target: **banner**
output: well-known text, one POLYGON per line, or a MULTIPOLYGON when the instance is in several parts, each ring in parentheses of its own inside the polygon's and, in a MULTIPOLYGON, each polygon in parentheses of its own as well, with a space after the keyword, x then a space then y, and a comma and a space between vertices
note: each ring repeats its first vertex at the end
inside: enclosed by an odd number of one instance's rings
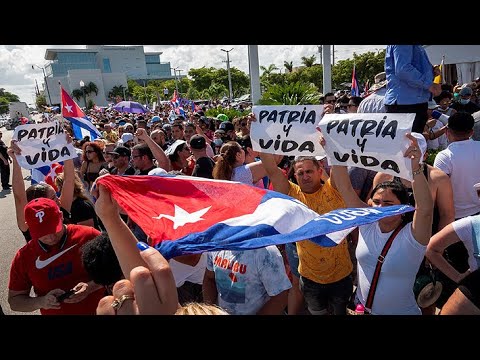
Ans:
POLYGON ((404 135, 410 131, 416 114, 388 113, 354 113, 352 114, 328 114, 323 117, 319 126, 326 141, 325 149, 329 165, 342 165, 358 167, 388 174, 409 180, 413 180, 411 165, 411 159, 403 156, 411 141, 404 135))
POLYGON ((29 169, 33 169, 70 159, 78 157, 72 144, 67 144, 66 135, 63 128, 57 120, 53 122, 22 125, 16 127, 12 139, 17 141, 17 144, 21 150, 21 155, 16 155, 17 160, 22 168, 29 169))
POLYGON ((323 105, 305 105, 293 106, 279 105, 277 106, 253 106, 252 110, 256 117, 257 121, 252 122, 250 132, 253 150, 273 154, 281 154, 289 156, 320 156, 325 155, 325 152, 319 143, 316 127, 320 120, 323 112, 323 105))

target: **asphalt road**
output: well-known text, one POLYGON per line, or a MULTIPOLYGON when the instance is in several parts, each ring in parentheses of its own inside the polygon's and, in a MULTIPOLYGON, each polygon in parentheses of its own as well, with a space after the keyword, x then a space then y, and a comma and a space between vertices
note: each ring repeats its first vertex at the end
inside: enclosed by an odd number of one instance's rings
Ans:
MULTIPOLYGON (((18 250, 26 243, 24 238, 17 226, 16 220, 14 198, 11 190, 0 192, 0 304, 5 314, 20 315, 40 315, 39 311, 31 313, 21 313, 11 311, 7 301, 10 266, 12 260, 18 250)), ((2 140, 9 146, 14 130, 6 130, 3 126, 0 130, 4 133, 2 140)), ((30 186, 30 172, 22 168, 26 187, 30 186)))

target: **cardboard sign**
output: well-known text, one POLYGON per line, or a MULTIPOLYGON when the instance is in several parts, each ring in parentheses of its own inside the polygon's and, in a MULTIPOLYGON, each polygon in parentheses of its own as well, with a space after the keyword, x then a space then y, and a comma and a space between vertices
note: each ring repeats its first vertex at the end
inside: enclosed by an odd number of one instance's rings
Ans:
POLYGON ((252 123, 250 132, 253 150, 265 153, 278 154, 282 154, 288 156, 322 156, 326 154, 318 140, 319 134, 316 128, 321 118, 323 111, 323 105, 305 105, 293 106, 280 105, 276 106, 253 106, 252 110, 257 120, 252 123))
POLYGON ((67 144, 65 131, 58 121, 53 122, 34 124, 21 125, 16 127, 12 139, 17 141, 17 144, 21 150, 21 155, 16 155, 17 160, 22 168, 28 169, 32 169, 78 157, 72 144, 67 144))
POLYGON ((359 167, 400 177, 412 181, 413 177, 411 166, 411 159, 403 156, 411 141, 404 135, 410 132, 416 114, 390 113, 353 113, 351 114, 328 114, 323 117, 319 126, 326 141, 325 149, 329 165, 341 165, 359 167))

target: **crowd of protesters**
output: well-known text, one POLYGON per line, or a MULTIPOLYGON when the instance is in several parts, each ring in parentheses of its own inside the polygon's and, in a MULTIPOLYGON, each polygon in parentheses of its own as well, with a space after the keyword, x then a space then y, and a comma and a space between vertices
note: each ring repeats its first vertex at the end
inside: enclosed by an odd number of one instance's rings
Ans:
MULTIPOLYGON (((473 188, 480 180, 480 156, 479 99, 480 81, 453 87, 448 85, 423 86, 427 101, 412 105, 411 98, 394 90, 404 78, 390 74, 395 50, 387 54, 386 72, 378 74, 369 92, 361 97, 342 92, 323 94, 324 113, 403 112, 406 107, 422 114, 415 121, 416 134, 408 135, 410 146, 404 155, 411 159, 414 178, 410 181, 362 169, 328 165, 325 158, 307 157, 288 157, 254 152, 249 131, 255 118, 247 107, 243 115, 230 120, 226 115, 206 116, 208 106, 173 116, 171 105, 162 105, 152 112, 132 114, 97 108, 88 114, 103 136, 98 139, 75 139, 67 121, 63 123, 77 151, 77 159, 64 161, 63 170, 52 184, 42 183, 25 188, 20 166, 16 159, 21 150, 13 141, 0 158, 5 165, 12 161, 12 184, 18 228, 24 235, 26 243, 16 254, 10 270, 8 301, 13 311, 28 312, 39 310, 43 314, 279 314, 345 315, 358 305, 367 306, 364 313, 405 315, 416 314, 479 314, 478 274, 480 234, 480 191, 473 188), (323 247, 307 239, 290 244, 243 251, 224 250, 176 257, 168 261, 149 245, 149 238, 115 202, 106 188, 95 183, 101 175, 150 176, 168 173, 240 182, 277 191, 297 199, 320 214, 339 208, 407 204, 415 205, 413 216, 393 216, 372 224, 363 225, 334 247, 323 247), (385 242, 392 237, 397 238, 390 249, 373 297, 370 292, 376 264, 385 242), (435 278, 433 288, 426 294, 419 288, 418 279, 426 273, 435 278), (430 151, 439 151, 432 165, 423 165, 430 151), (237 264, 242 270, 232 275, 225 264, 237 264), (242 294, 229 281, 240 283, 242 294), (435 280, 442 284, 439 290, 435 285, 435 280)), ((427 76, 433 80, 435 68, 427 76)), ((422 70, 429 68, 423 59, 422 70)), ((319 143, 326 142, 319 134, 319 143)))

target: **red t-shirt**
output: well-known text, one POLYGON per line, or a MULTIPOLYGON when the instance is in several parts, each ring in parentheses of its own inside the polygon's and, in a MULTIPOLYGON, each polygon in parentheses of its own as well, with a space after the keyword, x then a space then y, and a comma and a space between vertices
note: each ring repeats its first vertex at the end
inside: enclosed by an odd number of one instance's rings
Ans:
MULTIPOLYGON (((78 225, 67 225, 66 230, 67 235, 57 245, 44 249, 37 240, 32 240, 19 249, 12 262, 10 271, 9 290, 18 291, 30 290, 32 286, 37 296, 44 296, 50 291, 57 288, 67 291, 71 289, 80 282, 90 282, 89 277, 82 264, 80 247, 97 236, 101 233, 93 227, 78 225)), ((103 296, 104 292, 102 288, 92 293, 79 303, 62 303, 60 309, 40 309, 41 315, 63 315, 67 314, 84 315, 94 315, 99 301, 103 296)))

